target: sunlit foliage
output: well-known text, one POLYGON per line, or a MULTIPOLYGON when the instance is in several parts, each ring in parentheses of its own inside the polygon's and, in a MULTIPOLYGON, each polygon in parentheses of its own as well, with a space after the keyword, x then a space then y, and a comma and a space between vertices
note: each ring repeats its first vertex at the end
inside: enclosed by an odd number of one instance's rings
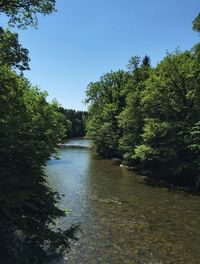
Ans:
POLYGON ((199 187, 200 178, 199 145, 200 98, 200 47, 198 43, 191 51, 182 52, 178 50, 172 53, 166 55, 164 59, 154 68, 152 68, 149 57, 145 56, 142 60, 137 56, 131 58, 128 65, 128 72, 123 72, 123 76, 128 76, 119 80, 117 88, 113 80, 113 76, 119 76, 119 72, 108 74, 104 76, 97 82, 89 85, 86 94, 89 107, 88 133, 94 140, 97 152, 105 157, 120 157, 125 165, 132 166, 144 173, 150 176, 162 180, 166 180, 176 184, 194 186, 199 187))

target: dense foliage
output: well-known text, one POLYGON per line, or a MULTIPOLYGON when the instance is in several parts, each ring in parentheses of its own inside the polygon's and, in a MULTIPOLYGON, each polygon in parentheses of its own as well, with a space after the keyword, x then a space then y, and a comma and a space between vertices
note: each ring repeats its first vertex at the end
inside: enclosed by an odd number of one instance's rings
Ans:
POLYGON ((59 110, 65 117, 65 125, 67 133, 66 132, 66 137, 70 138, 77 137, 81 137, 85 136, 86 125, 87 113, 86 111, 78 111, 71 109, 65 109, 62 107, 60 107, 59 110))
POLYGON ((117 72, 112 72, 105 75, 98 82, 94 83, 90 83, 87 90, 87 96, 86 103, 90 103, 89 113, 87 127, 88 132, 88 136, 93 139, 96 146, 97 152, 106 157, 116 156, 117 157, 120 155, 119 150, 119 139, 122 135, 122 131, 118 124, 117 117, 122 110, 125 104, 125 95, 126 93, 124 88, 128 78, 128 74, 122 70, 117 72))
MULTIPOLYGON (((65 212, 57 206, 60 196, 49 187, 45 173, 45 166, 46 160, 56 151, 60 141, 66 133, 64 123, 65 118, 59 111, 59 107, 56 102, 48 103, 46 99, 47 94, 31 86, 27 79, 22 76, 22 71, 29 69, 29 59, 27 49, 23 48, 18 41, 18 35, 0 27, 0 262, 6 264, 34 264, 47 263, 61 252, 69 247, 69 239, 74 238, 74 229, 73 225, 69 230, 62 230, 56 227, 56 222, 58 218, 65 216, 65 212), (20 70, 20 75, 15 72, 15 69, 20 70)), ((10 17, 10 21, 16 25, 24 27, 28 25, 32 25, 36 23, 36 12, 47 14, 54 9, 54 1, 48 0, 32 1, 13 0, 9 1, 0 1, 0 12, 3 12, 10 17)))
POLYGON ((68 239, 69 231, 63 232, 56 229, 50 229, 49 225, 55 225, 55 219, 66 214, 56 206, 59 197, 58 193, 53 192, 48 186, 44 170, 45 163, 52 153, 56 151, 56 147, 64 133, 63 126, 61 121, 62 117, 55 102, 51 104, 47 103, 45 98, 46 94, 36 89, 32 88, 26 79, 18 76, 7 67, 0 67, 0 85, 1 89, 0 94, 0 111, 1 115, 0 124, 0 195, 0 219, 1 217, 0 230, 1 234, 0 239, 1 260, 5 263, 44 263, 55 254, 55 249, 62 248, 66 248, 69 246, 68 239), (47 250, 49 255, 46 255, 47 250))
POLYGON ((29 63, 28 50, 22 47, 18 40, 18 34, 16 33, 12 33, 12 32, 8 30, 4 30, 4 29, 0 27, 0 67, 2 67, 6 65, 16 69, 21 70, 19 71, 29 70, 29 63))
POLYGON ((169 181, 176 184, 200 187, 200 159, 199 161, 200 148, 199 141, 200 129, 200 44, 197 44, 192 50, 183 52, 178 50, 173 53, 167 55, 155 68, 151 67, 150 60, 147 55, 142 61, 136 56, 130 59, 127 72, 112 72, 101 77, 100 81, 89 84, 86 92, 87 96, 86 101, 89 105, 89 119, 87 125, 88 134, 94 141, 98 153, 105 157, 120 157, 125 165, 132 166, 140 170, 146 174, 156 178, 169 181))

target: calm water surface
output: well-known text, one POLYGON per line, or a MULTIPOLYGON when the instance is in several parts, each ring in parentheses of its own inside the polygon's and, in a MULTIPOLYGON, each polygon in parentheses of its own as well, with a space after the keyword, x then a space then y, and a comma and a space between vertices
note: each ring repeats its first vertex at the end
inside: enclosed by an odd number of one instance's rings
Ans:
POLYGON ((64 227, 69 227, 72 223, 80 224, 81 229, 78 235, 79 241, 73 243, 71 251, 61 263, 72 264, 178 264, 200 264, 200 197, 189 194, 179 191, 173 191, 166 188, 152 187, 145 184, 145 178, 137 175, 130 171, 113 164, 112 161, 97 159, 87 147, 90 143, 89 140, 77 139, 75 140, 69 140, 65 145, 61 146, 60 152, 61 160, 48 160, 47 167, 47 172, 50 184, 55 190, 65 195, 60 204, 61 207, 71 209, 68 217, 64 218, 59 224, 64 227))

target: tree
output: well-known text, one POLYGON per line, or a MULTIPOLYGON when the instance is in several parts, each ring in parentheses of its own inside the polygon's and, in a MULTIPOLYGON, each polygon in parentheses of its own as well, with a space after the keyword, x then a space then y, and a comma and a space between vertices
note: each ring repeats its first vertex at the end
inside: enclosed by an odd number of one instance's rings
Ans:
POLYGON ((106 74, 100 78, 100 81, 93 83, 89 84, 86 92, 87 96, 86 101, 89 105, 89 113, 87 126, 88 136, 93 139, 98 153, 107 158, 112 157, 117 157, 121 156, 119 150, 119 140, 121 136, 122 131, 118 124, 118 116, 122 110, 125 104, 125 98, 126 94, 124 89, 126 84, 129 77, 129 74, 123 71, 119 71, 117 72, 113 72, 106 74))
POLYGON ((147 168, 152 175, 165 179, 177 184, 190 185, 195 185, 198 173, 198 168, 194 161, 195 157, 188 147, 188 139, 191 130, 200 118, 198 110, 200 103, 198 94, 199 92, 199 64, 197 60, 197 53, 192 51, 183 52, 177 51, 174 53, 168 54, 157 67, 146 83, 146 87, 142 93, 141 104, 142 102, 142 110, 145 116, 142 137, 142 142, 136 147, 133 159, 139 159, 143 167, 147 168))
POLYGON ((85 111, 78 111, 71 109, 65 109, 62 107, 60 107, 59 110, 65 117, 66 123, 67 121, 66 125, 69 126, 70 123, 70 125, 69 130, 68 128, 66 136, 69 137, 81 137, 85 136, 86 125, 86 121, 88 113, 85 111))
POLYGON ((0 12, 5 14, 8 16, 9 20, 9 25, 14 26, 16 26, 20 28, 26 28, 29 26, 37 26, 37 15, 35 14, 40 13, 46 15, 51 13, 56 10, 55 9, 55 0, 8 0, 10 1, 4 0, 0 0, 0 12))
POLYGON ((18 76, 6 66, 0 68, 0 85, 1 89, 0 98, 0 111, 1 115, 0 124, 0 213, 1 220, 0 227, 0 249, 1 261, 6 264, 17 263, 21 264, 30 263, 46 263, 53 258, 57 256, 56 252, 62 251, 69 247, 69 239, 73 237, 74 227, 66 231, 56 228, 55 221, 57 218, 65 216, 64 210, 59 209, 56 205, 60 198, 59 194, 52 191, 48 184, 44 170, 45 162, 57 148, 59 143, 63 136, 64 132, 64 128, 62 122, 62 116, 58 110, 58 106, 56 102, 50 104, 46 102, 46 93, 42 93, 38 89, 32 88, 29 82, 22 77, 18 76))
POLYGON ((145 67, 151 67, 151 61, 149 56, 145 55, 145 56, 142 61, 142 66, 145 67))
POLYGON ((12 32, 8 30, 4 30, 3 28, 0 28, 0 67, 2 67, 5 65, 9 66, 15 69, 19 69, 20 71, 29 70, 29 62, 30 60, 28 56, 28 50, 22 47, 18 40, 18 34, 12 32))
POLYGON ((194 20, 193 23, 193 30, 199 32, 200 32, 200 12, 194 20))
MULTIPOLYGON (((141 143, 141 135, 144 123, 144 114, 142 113, 141 102, 141 94, 145 87, 145 82, 149 77, 152 70, 150 66, 150 58, 146 55, 142 61, 136 56, 137 60, 137 64, 135 66, 135 60, 131 60, 133 64, 131 75, 126 85, 126 105, 124 109, 119 116, 119 125, 123 131, 122 136, 119 141, 120 143, 120 149, 123 156, 123 163, 130 166, 136 165, 132 158, 136 146, 141 143)), ((131 66, 129 63, 129 68, 131 66)))
MULTIPOLYGON (((87 91, 87 97, 86 102, 89 103, 88 133, 94 141, 98 153, 103 156, 109 158, 115 156, 122 158, 125 165, 134 166, 145 174, 158 179, 166 180, 172 183, 188 186, 200 187, 200 161, 199 157, 200 145, 199 137, 200 133, 200 46, 199 43, 190 50, 183 52, 177 50, 171 54, 167 54, 163 60, 154 68, 151 67, 150 58, 146 55, 141 62, 140 56, 133 56, 129 61, 128 68, 128 72, 123 72, 123 78, 119 78, 120 72, 105 74, 98 82, 89 84, 87 91)), ((193 29, 200 33, 200 13, 193 22, 193 29)))
MULTIPOLYGON (((47 263, 69 247, 69 241, 74 238, 75 227, 72 226, 69 230, 62 230, 56 227, 56 219, 66 216, 64 210, 60 209, 57 204, 61 196, 52 190, 48 185, 47 178, 44 172, 45 162, 57 149, 60 141, 64 135, 65 130, 63 122, 64 117, 59 111, 59 105, 55 102, 51 103, 47 103, 46 98, 47 94, 32 87, 30 83, 24 78, 16 74, 13 69, 17 69, 21 71, 29 69, 29 65, 28 50, 23 48, 18 41, 18 35, 7 30, 0 29, 0 219, 0 253, 2 263, 9 264, 15 263, 20 264, 35 263, 33 264, 47 263)), ((24 28, 37 25, 37 20, 36 13, 49 14, 54 10, 55 1, 51 0, 41 0, 37 1, 33 0, 0 0, 0 11, 6 14, 9 18, 9 24, 24 28)))
POLYGON ((175 184, 194 186, 199 187, 200 183, 199 173, 200 169, 199 151, 200 89, 200 45, 198 44, 190 51, 181 52, 177 50, 173 53, 169 54, 153 69, 151 66, 149 57, 145 56, 142 62, 138 56, 132 57, 129 63, 129 72, 117 72, 104 75, 98 82, 89 84, 87 92, 87 101, 89 105, 88 133, 93 139, 98 153, 103 156, 109 158, 114 156, 122 158, 124 163, 130 166, 135 166, 145 174, 158 179, 166 180, 175 184))

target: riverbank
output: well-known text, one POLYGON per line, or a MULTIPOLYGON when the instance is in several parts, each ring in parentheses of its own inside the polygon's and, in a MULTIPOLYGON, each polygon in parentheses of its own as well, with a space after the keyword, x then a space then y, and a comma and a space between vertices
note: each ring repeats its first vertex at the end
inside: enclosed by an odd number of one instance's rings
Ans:
POLYGON ((147 175, 146 174, 141 172, 138 168, 132 166, 128 166, 123 164, 121 159, 117 158, 112 158, 109 160, 111 160, 113 165, 116 165, 123 169, 125 169, 137 174, 138 175, 142 175, 142 177, 144 177, 146 184, 150 186, 155 187, 167 188, 170 190, 174 190, 181 191, 195 195, 200 195, 200 189, 196 187, 192 186, 193 187, 187 187, 173 184, 166 180, 160 180, 147 175))

